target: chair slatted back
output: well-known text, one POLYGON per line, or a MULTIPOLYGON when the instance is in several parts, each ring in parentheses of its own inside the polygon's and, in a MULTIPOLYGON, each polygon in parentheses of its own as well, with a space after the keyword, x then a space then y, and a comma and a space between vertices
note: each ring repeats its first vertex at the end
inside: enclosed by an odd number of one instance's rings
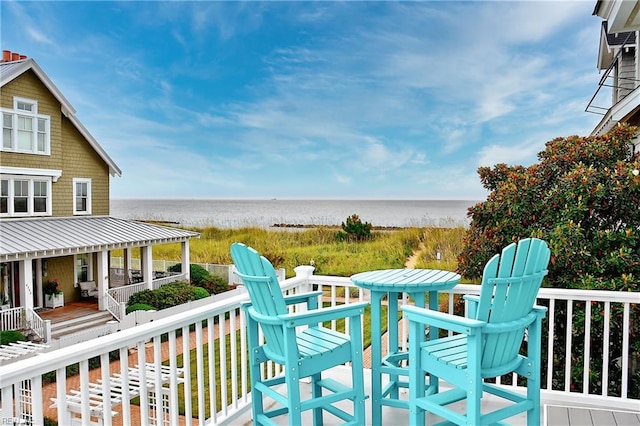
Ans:
MULTIPOLYGON (((258 314, 270 317, 288 313, 285 302, 274 268, 269 260, 259 254, 256 250, 241 243, 234 243, 231 247, 231 255, 239 275, 248 291, 253 308, 258 314)), ((277 357, 284 357, 284 344, 283 325, 267 324, 259 321, 266 341, 265 351, 270 352, 277 357)))
POLYGON ((521 320, 531 312, 544 276, 548 273, 547 268, 550 257, 550 251, 546 243, 539 239, 531 238, 520 240, 517 245, 513 243, 503 249, 502 253, 496 255, 486 264, 483 274, 479 301, 475 318, 488 323, 487 329, 489 333, 483 343, 482 368, 490 368, 506 364, 517 357, 524 335, 525 325, 514 331, 491 333, 492 329, 498 330, 500 324, 521 320))

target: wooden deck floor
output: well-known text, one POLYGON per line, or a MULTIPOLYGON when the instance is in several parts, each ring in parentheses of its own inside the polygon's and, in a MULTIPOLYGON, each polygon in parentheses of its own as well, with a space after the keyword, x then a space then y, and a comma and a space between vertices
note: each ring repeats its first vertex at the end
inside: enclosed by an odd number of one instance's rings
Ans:
POLYGON ((62 307, 51 309, 43 309, 38 312, 38 315, 45 320, 49 320, 54 323, 71 320, 77 318, 86 316, 98 312, 98 305, 96 301, 81 301, 68 303, 62 307))
MULTIPOLYGON (((553 426, 640 426, 640 411, 634 413, 611 410, 594 409, 582 407, 572 407, 552 405, 558 401, 543 400, 542 401, 540 425, 553 426)), ((383 407, 381 425, 410 425, 408 410, 399 408, 383 407)), ((350 381, 350 372, 347 367, 336 367, 328 371, 328 376, 344 384, 350 381)), ((490 395, 482 399, 483 410, 494 410, 505 405, 498 399, 490 395)), ((521 413, 505 420, 508 424, 515 426, 523 426, 527 424, 526 415, 521 413)), ((240 417, 227 424, 249 426, 253 424, 249 410, 240 417)), ((371 397, 365 400, 366 424, 371 425, 371 397)), ((365 394, 370 395, 371 390, 370 377, 371 370, 365 368, 365 394)), ((325 425, 339 425, 342 421, 330 415, 325 415, 325 425)), ((303 397, 307 397, 311 394, 310 385, 303 382, 302 387, 303 397)), ((303 424, 312 424, 310 411, 304 411, 303 416, 303 424)), ((277 425, 287 425, 287 416, 281 416, 274 419, 277 425)), ((459 413, 464 411, 464 402, 459 402, 452 405, 459 413)), ((427 425, 443 419, 427 414, 427 425)), ((350 411, 352 405, 340 403, 343 408, 350 411)), ((406 391, 401 393, 401 398, 405 400, 408 396, 406 391)))
POLYGON ((550 405, 546 405, 544 409, 543 417, 547 426, 603 426, 607 425, 618 426, 635 426, 640 425, 640 413, 635 413, 620 411, 614 411, 598 409, 589 409, 581 407, 573 407, 550 405))

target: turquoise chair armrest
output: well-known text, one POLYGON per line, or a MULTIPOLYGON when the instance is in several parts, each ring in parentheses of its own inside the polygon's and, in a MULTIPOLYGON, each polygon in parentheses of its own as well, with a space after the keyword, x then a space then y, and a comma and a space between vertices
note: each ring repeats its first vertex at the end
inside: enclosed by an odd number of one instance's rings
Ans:
MULTIPOLYGON (((324 293, 321 291, 313 291, 315 292, 310 292, 302 294, 297 294, 284 297, 285 304, 288 305, 296 304, 305 302, 310 303, 309 302, 317 304, 317 297, 324 293)), ((243 308, 247 307, 252 306, 252 301, 245 301, 240 303, 243 308)))
POLYGON ((545 317, 548 310, 548 308, 543 306, 535 305, 533 306, 533 310, 536 314, 536 315, 542 318, 544 318, 545 317))
POLYGON ((364 310, 370 304, 367 302, 360 302, 362 303, 345 304, 327 308, 317 309, 317 310, 280 315, 277 318, 284 322, 285 326, 291 328, 304 325, 315 325, 321 322, 350 317, 358 317, 364 314, 364 310))
POLYGON ((284 300, 286 305, 298 304, 306 301, 308 303, 314 303, 314 301, 317 306, 317 298, 324 293, 321 291, 315 291, 306 293, 286 296, 285 295, 284 300))
POLYGON ((415 322, 439 328, 469 335, 479 332, 481 328, 485 326, 485 322, 480 321, 464 317, 462 317, 409 305, 400 307, 410 322, 415 322))
POLYGON ((467 315, 469 318, 473 318, 476 316, 477 308, 479 304, 480 299, 479 296, 475 295, 463 295, 463 300, 464 298, 467 308, 467 315))

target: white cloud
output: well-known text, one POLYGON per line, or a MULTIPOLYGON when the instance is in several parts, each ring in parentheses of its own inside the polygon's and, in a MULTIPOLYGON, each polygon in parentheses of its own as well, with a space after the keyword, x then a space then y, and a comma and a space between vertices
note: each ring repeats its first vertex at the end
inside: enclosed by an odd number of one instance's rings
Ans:
POLYGON ((540 151, 540 146, 527 141, 527 142, 510 146, 502 145, 489 145, 482 148, 479 153, 478 162, 478 166, 493 166, 499 163, 505 163, 511 165, 528 165, 536 158, 536 154, 540 151))

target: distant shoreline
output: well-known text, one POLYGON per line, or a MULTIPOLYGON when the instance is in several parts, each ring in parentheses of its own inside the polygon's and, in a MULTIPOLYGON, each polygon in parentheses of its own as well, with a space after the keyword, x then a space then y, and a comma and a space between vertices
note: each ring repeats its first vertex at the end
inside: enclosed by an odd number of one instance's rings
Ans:
MULTIPOLYGON (((318 224, 305 224, 283 223, 275 223, 266 229, 275 228, 306 229, 315 229, 319 228, 330 229, 334 229, 338 230, 342 228, 341 224, 328 225, 318 224)), ((442 228, 438 226, 378 226, 372 225, 371 230, 388 231, 399 230, 411 228, 431 228, 435 229, 437 228, 442 228)), ((184 226, 180 222, 174 221, 152 220, 135 219, 136 221, 155 225, 174 226, 184 226)), ((203 229, 210 228, 217 228, 214 226, 189 226, 189 228, 203 229)), ((250 227, 249 225, 244 227, 250 227)), ((239 229, 244 228, 240 227, 239 229)))
POLYGON ((246 227, 257 227, 265 229, 302 229, 326 227, 337 227, 353 214, 357 214, 363 222, 368 222, 378 229, 385 229, 389 230, 416 227, 439 227, 448 228, 469 225, 468 210, 472 205, 472 201, 362 201, 358 200, 344 201, 291 201, 278 199, 257 201, 214 201, 198 200, 178 201, 174 200, 154 201, 147 200, 127 201, 111 200, 111 214, 115 217, 152 223, 195 228, 203 228, 212 227, 224 229, 234 229, 246 227))

